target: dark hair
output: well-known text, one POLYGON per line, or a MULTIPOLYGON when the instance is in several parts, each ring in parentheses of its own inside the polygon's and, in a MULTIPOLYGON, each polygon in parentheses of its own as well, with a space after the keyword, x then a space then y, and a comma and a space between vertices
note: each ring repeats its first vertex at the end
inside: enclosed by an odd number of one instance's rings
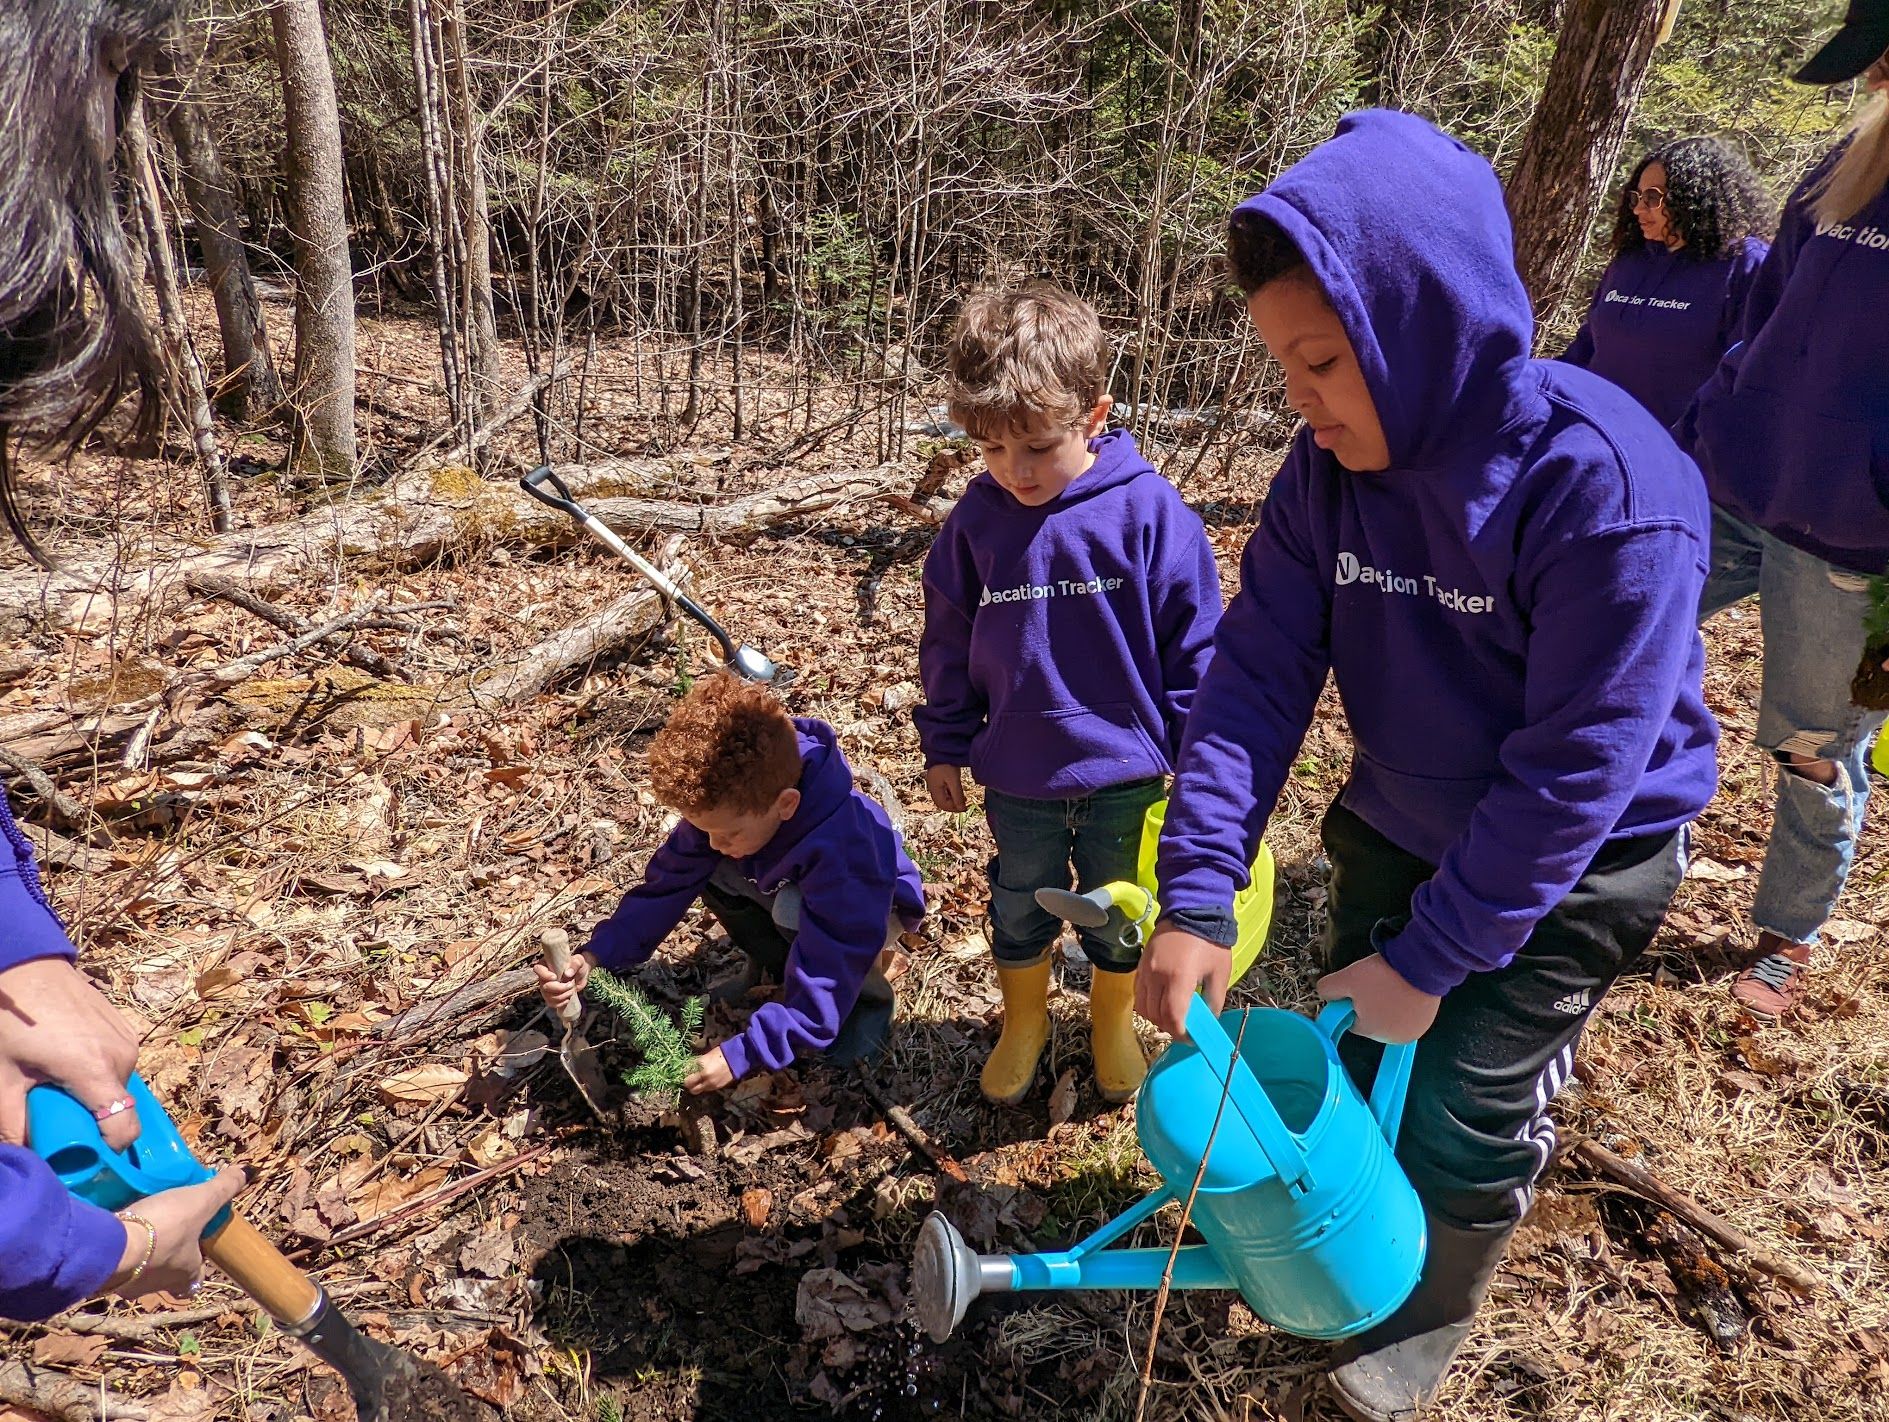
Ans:
POLYGON ((137 102, 137 68, 171 23, 174 0, 6 0, 0 7, 0 258, 0 517, 33 557, 46 561, 17 512, 7 447, 12 428, 19 425, 70 451, 135 386, 141 426, 155 419, 158 359, 131 276, 131 255, 114 200, 109 163, 127 107, 137 102))
POLYGON ((1747 237, 1768 235, 1772 224, 1770 202, 1752 168, 1740 149, 1715 137, 1691 137, 1670 141, 1647 154, 1634 169, 1619 198, 1613 242, 1615 254, 1631 251, 1646 241, 1635 216, 1631 197, 1647 167, 1657 162, 1664 167, 1667 179, 1665 209, 1674 228, 1684 242, 1679 254, 1694 261, 1721 259, 1747 237))
POLYGON ((1252 209, 1243 207, 1235 210, 1229 221, 1227 263, 1230 275, 1248 298, 1262 287, 1282 278, 1293 277, 1314 282, 1309 265, 1300 249, 1277 223, 1252 209))
POLYGON ((729 810, 742 814, 758 814, 773 804, 783 790, 795 787, 802 772, 796 727, 774 692, 723 671, 697 680, 653 739, 647 756, 652 789, 664 804, 686 816, 705 810, 729 810))

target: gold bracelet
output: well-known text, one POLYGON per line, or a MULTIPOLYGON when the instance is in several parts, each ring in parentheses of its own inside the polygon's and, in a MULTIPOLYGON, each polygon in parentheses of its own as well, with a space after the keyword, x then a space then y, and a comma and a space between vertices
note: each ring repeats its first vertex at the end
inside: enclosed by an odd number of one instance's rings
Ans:
POLYGON ((120 1214, 116 1217, 123 1223, 141 1225, 147 1233, 147 1245, 142 1257, 129 1275, 118 1285, 118 1289, 122 1290, 135 1283, 145 1271, 155 1254, 156 1240, 155 1226, 145 1217, 129 1212, 120 1214))

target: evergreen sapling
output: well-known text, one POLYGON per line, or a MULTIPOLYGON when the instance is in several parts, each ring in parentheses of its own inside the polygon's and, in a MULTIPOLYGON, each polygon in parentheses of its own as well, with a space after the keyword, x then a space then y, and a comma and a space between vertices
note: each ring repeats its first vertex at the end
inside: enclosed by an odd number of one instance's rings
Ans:
POLYGON ((678 1093, 685 1079, 697 1069, 697 1058, 690 1044, 703 1022, 705 998, 691 998, 683 1005, 679 1022, 673 1023, 633 985, 626 983, 602 968, 592 970, 587 984, 596 999, 611 1010, 627 1025, 631 1040, 645 1060, 622 1078, 637 1095, 678 1093))
POLYGON ((1889 646, 1889 572, 1870 578, 1867 587, 1868 602, 1864 614, 1865 649, 1852 682, 1851 698, 1855 705, 1870 710, 1889 709, 1889 646))

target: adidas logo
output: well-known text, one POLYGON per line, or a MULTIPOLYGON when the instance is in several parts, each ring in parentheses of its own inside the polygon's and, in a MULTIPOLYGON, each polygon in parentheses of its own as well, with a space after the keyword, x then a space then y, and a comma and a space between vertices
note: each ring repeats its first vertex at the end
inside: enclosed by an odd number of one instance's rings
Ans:
POLYGON ((1591 1006, 1591 995, 1588 989, 1584 988, 1576 992, 1563 996, 1553 1004, 1555 1010, 1568 1015, 1577 1016, 1587 1012, 1591 1006))

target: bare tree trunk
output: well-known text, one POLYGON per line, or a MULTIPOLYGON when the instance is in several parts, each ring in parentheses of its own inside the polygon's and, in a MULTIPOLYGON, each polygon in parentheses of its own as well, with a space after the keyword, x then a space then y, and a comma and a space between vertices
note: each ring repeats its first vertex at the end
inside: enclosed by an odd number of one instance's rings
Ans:
POLYGON ((468 446, 476 423, 461 381, 456 266, 449 224, 453 223, 452 184, 446 146, 440 131, 439 65, 432 18, 427 0, 409 0, 410 34, 418 104, 418 121, 424 170, 422 179, 432 255, 431 269, 436 325, 451 421, 468 446))
POLYGON ((1507 191, 1514 228, 1518 268, 1542 320, 1550 320, 1566 298, 1585 249, 1589 217, 1614 174, 1634 106, 1641 92, 1669 0, 1569 0, 1548 78, 1507 191))
POLYGON ((229 532, 232 520, 226 466, 215 436, 203 366, 186 320, 161 203, 156 170, 151 159, 148 127, 142 102, 129 106, 122 140, 130 159, 132 186, 149 260, 148 270, 157 296, 171 391, 187 420, 202 467, 213 526, 217 533, 229 532))
POLYGON ((465 248, 462 297, 475 420, 483 420, 491 413, 498 374, 498 349, 493 296, 489 207, 483 172, 483 123, 472 102, 462 0, 442 0, 440 13, 447 84, 447 101, 452 112, 456 179, 453 201, 465 248))
POLYGON ((283 84, 287 138, 288 207, 297 273, 295 385, 291 472, 322 481, 346 478, 355 469, 355 319, 338 107, 319 0, 273 0, 270 17, 283 84))
POLYGON ((238 420, 265 416, 285 406, 286 396, 270 350, 263 316, 243 246, 231 179, 224 168, 201 107, 185 93, 177 93, 168 104, 166 123, 177 157, 185 198, 193 217, 214 296, 224 354, 224 378, 216 402, 226 415, 238 420))

